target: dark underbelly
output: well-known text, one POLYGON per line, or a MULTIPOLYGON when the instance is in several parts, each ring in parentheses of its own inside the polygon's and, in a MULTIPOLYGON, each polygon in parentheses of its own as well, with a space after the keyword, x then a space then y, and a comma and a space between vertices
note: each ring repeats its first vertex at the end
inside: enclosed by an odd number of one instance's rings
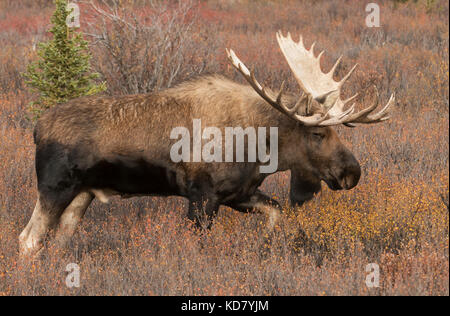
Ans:
POLYGON ((102 160, 96 163, 94 166, 83 172, 83 185, 89 188, 111 189, 121 193, 132 194, 157 195, 167 196, 170 195, 179 195, 179 190, 176 181, 176 176, 175 172, 164 167, 152 164, 142 159, 132 159, 125 158, 121 159, 115 159, 111 161, 102 160))

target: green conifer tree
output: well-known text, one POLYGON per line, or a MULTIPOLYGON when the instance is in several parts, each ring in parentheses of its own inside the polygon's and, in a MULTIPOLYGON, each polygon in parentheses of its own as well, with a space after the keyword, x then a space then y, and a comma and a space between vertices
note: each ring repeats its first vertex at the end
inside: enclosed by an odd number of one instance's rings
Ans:
POLYGON ((92 95, 106 90, 106 85, 104 82, 100 84, 96 84, 93 80, 99 77, 99 73, 92 73, 90 69, 90 60, 91 56, 88 49, 88 42, 84 40, 82 34, 67 25, 66 21, 68 16, 71 12, 67 8, 67 0, 55 0, 56 9, 51 19, 52 27, 49 31, 54 35, 50 41, 43 43, 39 43, 37 52, 39 59, 28 66, 27 71, 24 75, 27 80, 26 83, 35 91, 39 93, 39 98, 30 104, 30 111, 35 121, 40 116, 43 111, 59 103, 65 102, 71 99, 86 95, 92 95))

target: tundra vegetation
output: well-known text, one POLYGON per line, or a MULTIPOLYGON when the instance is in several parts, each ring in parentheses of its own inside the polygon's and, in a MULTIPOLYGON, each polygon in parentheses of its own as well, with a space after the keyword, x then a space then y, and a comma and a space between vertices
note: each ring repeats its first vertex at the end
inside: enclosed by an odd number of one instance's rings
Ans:
POLYGON ((340 54, 344 55, 335 77, 342 78, 356 62, 360 66, 344 87, 344 95, 361 91, 358 103, 363 104, 371 101, 370 87, 375 84, 385 102, 394 91, 397 102, 391 111, 391 120, 365 128, 336 127, 336 131, 360 162, 363 173, 358 186, 350 191, 331 192, 324 184, 320 194, 297 209, 288 207, 290 173, 280 173, 266 179, 261 189, 283 205, 283 214, 268 249, 263 252, 264 216, 221 209, 210 231, 200 235, 184 215, 187 208, 185 199, 148 197, 123 200, 116 198, 108 205, 94 201, 66 251, 47 248, 40 260, 25 262, 18 261, 18 236, 30 217, 36 198, 32 123, 25 118, 28 105, 36 96, 27 90, 22 76, 27 64, 37 59, 35 45, 49 36, 45 31, 53 9, 52 1, 23 1, 1 0, 0 5, 0 224, 0 295, 98 294, 209 295, 449 295, 448 231, 449 227, 449 178, 448 1, 380 1, 381 28, 367 28, 364 23, 367 14, 361 1, 202 1, 198 2, 154 1, 122 1, 119 8, 113 7, 114 1, 84 1, 81 5, 81 30, 88 36, 94 69, 108 85, 107 94, 122 94, 158 91, 192 77, 207 73, 218 73, 237 81, 245 82, 228 61, 224 47, 239 48, 239 57, 255 66, 256 77, 270 87, 278 87, 283 80, 287 90, 297 94, 298 86, 276 44, 275 33, 280 29, 303 35, 309 48, 312 39, 317 41, 316 50, 328 49, 322 60, 322 69, 329 70, 340 54), (369 262, 380 265, 380 288, 369 288, 365 286, 366 266, 369 262), (67 288, 65 266, 75 262, 81 267, 80 288, 67 288), (304 230, 307 242, 299 243, 295 234, 300 226, 304 230))

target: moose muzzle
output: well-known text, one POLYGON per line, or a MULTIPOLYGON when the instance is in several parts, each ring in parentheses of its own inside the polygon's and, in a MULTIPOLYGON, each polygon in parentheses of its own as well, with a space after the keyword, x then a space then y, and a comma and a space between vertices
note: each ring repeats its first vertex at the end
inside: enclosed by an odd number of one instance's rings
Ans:
POLYGON ((351 189, 357 185, 359 181, 361 174, 361 169, 360 165, 354 156, 350 152, 346 152, 344 162, 344 167, 342 172, 337 180, 338 180, 340 187, 347 190, 351 189))

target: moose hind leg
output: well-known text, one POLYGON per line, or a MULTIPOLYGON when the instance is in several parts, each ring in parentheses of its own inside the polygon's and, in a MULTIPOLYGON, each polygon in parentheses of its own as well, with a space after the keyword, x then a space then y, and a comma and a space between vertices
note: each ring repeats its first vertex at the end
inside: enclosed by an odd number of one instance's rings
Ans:
POLYGON ((49 213, 44 211, 41 204, 40 197, 38 197, 35 208, 29 221, 25 228, 22 232, 19 237, 19 241, 20 253, 22 256, 33 255, 37 253, 40 249, 42 247, 43 241, 48 231, 53 220, 52 219, 49 213))
POLYGON ((33 213, 27 225, 20 235, 19 238, 20 256, 33 256, 37 254, 43 246, 46 237, 49 231, 55 228, 62 213, 67 206, 76 194, 70 194, 67 192, 61 192, 60 198, 56 200, 50 199, 41 193, 40 193, 33 213))
POLYGON ((87 192, 82 192, 77 195, 67 207, 62 214, 59 220, 56 233, 56 244, 61 248, 65 247, 72 236, 75 232, 78 225, 92 201, 94 197, 93 193, 87 192))
POLYGON ((51 195, 39 193, 35 208, 27 225, 19 236, 19 240, 20 254, 23 256, 36 255, 42 247, 45 239, 49 231, 55 227, 63 210, 69 204, 73 197, 69 198, 68 197, 73 195, 66 191, 67 192, 60 192, 60 198, 55 200, 57 193, 52 193, 51 195), (64 199, 65 197, 69 199, 64 199))
POLYGON ((28 224, 19 237, 20 251, 22 255, 35 255, 42 247, 47 233, 57 225, 60 217, 63 212, 79 192, 77 181, 72 176, 72 172, 66 155, 62 152, 55 151, 51 148, 47 150, 38 150, 36 153, 36 169, 38 184, 39 197, 33 214, 28 224))
POLYGON ((19 240, 20 254, 23 256, 36 255, 43 246, 46 237, 49 231, 55 228, 62 213, 76 195, 72 189, 67 189, 58 193, 54 192, 51 195, 40 193, 33 213, 27 225, 20 235, 19 240))

